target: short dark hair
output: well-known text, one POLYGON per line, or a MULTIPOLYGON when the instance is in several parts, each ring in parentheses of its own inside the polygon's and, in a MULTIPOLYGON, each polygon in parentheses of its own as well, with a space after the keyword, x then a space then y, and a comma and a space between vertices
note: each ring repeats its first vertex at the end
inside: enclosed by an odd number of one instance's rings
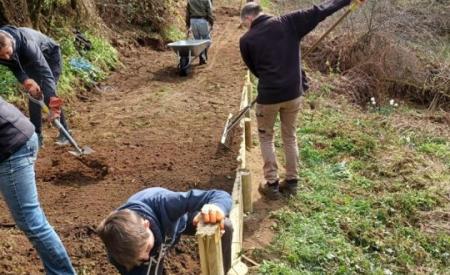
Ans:
POLYGON ((149 236, 148 232, 142 224, 143 218, 133 211, 131 210, 126 209, 122 210, 116 211, 113 212, 103 220, 97 228, 97 233, 105 245, 107 250, 112 258, 120 264, 127 266, 132 266, 136 264, 135 262, 139 252, 142 248, 149 236))
POLYGON ((254 2, 248 2, 248 3, 244 5, 241 11, 241 19, 243 19, 247 16, 255 16, 262 12, 262 8, 261 7, 258 3, 254 2))

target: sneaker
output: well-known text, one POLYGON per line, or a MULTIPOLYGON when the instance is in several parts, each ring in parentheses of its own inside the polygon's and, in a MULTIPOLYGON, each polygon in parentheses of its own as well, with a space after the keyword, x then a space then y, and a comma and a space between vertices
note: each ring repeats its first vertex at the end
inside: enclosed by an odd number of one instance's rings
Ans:
POLYGON ((279 190, 279 184, 277 180, 275 183, 269 185, 269 183, 268 182, 264 183, 261 183, 258 190, 262 194, 266 197, 272 200, 277 200, 281 198, 282 196, 279 190))
MULTIPOLYGON (((60 132, 57 138, 55 143, 60 146, 62 146, 69 145, 70 143, 68 139, 67 139, 65 135, 60 132)), ((71 133, 70 130, 69 133, 71 133)))
POLYGON ((294 195, 297 193, 298 189, 298 180, 296 179, 292 179, 290 180, 286 180, 282 181, 279 188, 280 192, 286 195, 294 195))

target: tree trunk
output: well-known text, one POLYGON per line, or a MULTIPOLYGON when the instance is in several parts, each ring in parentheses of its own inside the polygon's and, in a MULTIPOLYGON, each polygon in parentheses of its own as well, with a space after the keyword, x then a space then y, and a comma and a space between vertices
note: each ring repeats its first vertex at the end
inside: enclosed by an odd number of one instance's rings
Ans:
POLYGON ((9 24, 19 26, 32 26, 32 24, 29 13, 27 1, 25 0, 0 0, 0 24, 2 25, 9 24))

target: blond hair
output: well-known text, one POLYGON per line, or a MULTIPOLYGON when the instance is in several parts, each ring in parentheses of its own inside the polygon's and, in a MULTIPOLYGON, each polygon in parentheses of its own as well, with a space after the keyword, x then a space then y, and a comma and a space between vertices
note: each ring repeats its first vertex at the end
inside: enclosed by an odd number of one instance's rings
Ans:
POLYGON ((108 252, 111 257, 120 264, 128 268, 133 267, 136 263, 137 258, 144 245, 146 240, 151 236, 143 224, 143 218, 141 217, 135 212, 131 210, 126 209, 124 210, 115 211, 110 214, 101 222, 97 228, 97 233, 105 245, 108 252))

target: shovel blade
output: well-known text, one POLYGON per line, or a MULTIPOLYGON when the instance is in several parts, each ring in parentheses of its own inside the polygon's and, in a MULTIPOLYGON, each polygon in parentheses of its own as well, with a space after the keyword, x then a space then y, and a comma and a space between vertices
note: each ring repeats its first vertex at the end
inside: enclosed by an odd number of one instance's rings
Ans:
POLYGON ((93 149, 87 146, 83 146, 85 147, 81 148, 81 151, 69 151, 69 153, 77 157, 81 157, 81 156, 90 154, 96 151, 93 150, 93 149))
POLYGON ((229 149, 230 149, 230 135, 229 137, 230 132, 228 128, 229 126, 230 120, 232 116, 232 114, 230 113, 225 124, 224 130, 223 130, 221 138, 220 143, 224 148, 229 149))

